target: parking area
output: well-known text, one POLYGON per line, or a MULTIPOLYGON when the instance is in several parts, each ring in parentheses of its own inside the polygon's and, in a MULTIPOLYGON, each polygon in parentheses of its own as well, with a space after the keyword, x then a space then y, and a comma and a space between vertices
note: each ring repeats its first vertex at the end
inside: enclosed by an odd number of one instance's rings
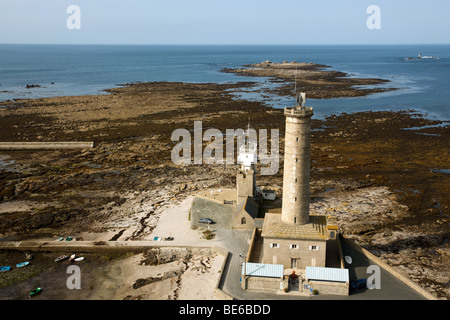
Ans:
MULTIPOLYGON (((371 290, 366 288, 357 290, 351 290, 348 299, 383 300, 425 300, 426 298, 419 293, 408 286, 406 284, 389 272, 381 267, 380 269, 381 273, 379 278, 380 282, 380 288, 371 290)), ((369 266, 377 265, 377 263, 370 260, 363 254, 359 252, 346 242, 343 240, 342 245, 343 254, 352 257, 352 265, 345 264, 349 270, 350 280, 354 281, 362 279, 366 279, 372 275, 373 271, 368 270, 369 266)))
POLYGON ((192 203, 190 219, 191 228, 196 227, 208 228, 208 224, 199 222, 200 219, 210 219, 215 222, 209 226, 211 230, 223 229, 227 229, 231 228, 231 218, 233 214, 234 210, 234 206, 221 204, 215 201, 199 197, 195 197, 192 203))

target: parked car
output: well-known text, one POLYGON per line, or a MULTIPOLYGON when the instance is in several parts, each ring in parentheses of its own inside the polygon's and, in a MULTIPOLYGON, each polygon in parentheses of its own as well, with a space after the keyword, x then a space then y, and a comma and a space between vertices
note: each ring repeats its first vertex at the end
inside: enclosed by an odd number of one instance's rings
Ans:
POLYGON ((367 279, 359 279, 354 281, 353 280, 350 284, 350 287, 355 290, 360 289, 366 289, 367 287, 367 279))
POLYGON ((199 219, 199 222, 202 223, 211 224, 215 223, 212 219, 208 218, 203 218, 199 219))

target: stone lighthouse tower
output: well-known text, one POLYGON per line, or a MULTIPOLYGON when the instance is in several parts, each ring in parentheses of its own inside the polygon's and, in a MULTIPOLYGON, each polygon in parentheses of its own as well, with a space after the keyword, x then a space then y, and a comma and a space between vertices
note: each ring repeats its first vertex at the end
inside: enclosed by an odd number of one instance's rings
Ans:
POLYGON ((286 107, 284 113, 286 117, 285 147, 284 164, 283 189, 282 212, 281 220, 286 223, 300 225, 307 224, 309 220, 310 186, 310 141, 311 119, 313 112, 313 107, 305 107, 305 94, 300 92, 297 96, 297 105, 294 107, 286 107))
MULTIPOLYGON (((331 233, 328 229, 326 216, 320 215, 310 215, 309 211, 310 195, 310 140, 311 118, 313 114, 313 108, 305 106, 305 94, 301 93, 297 95, 297 106, 285 108, 284 112, 286 117, 285 147, 282 208, 281 214, 274 212, 266 213, 261 234, 263 242, 262 264, 281 264, 286 269, 304 269, 308 266, 315 267, 325 267, 327 242, 331 233)), ((335 239, 335 230, 333 237, 335 239)))

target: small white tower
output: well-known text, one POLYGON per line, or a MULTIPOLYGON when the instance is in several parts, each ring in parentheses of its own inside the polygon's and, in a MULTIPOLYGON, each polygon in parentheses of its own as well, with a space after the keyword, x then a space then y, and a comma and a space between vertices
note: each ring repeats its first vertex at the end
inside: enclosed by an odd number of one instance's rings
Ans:
POLYGON ((255 170, 255 165, 257 161, 257 146, 256 142, 247 142, 247 143, 241 146, 238 155, 238 161, 237 159, 238 164, 241 164, 241 172, 245 173, 249 171, 250 170, 255 170))
POLYGON ((237 175, 236 181, 237 189, 237 202, 238 204, 249 196, 253 198, 255 196, 256 184, 255 174, 256 172, 255 166, 257 162, 257 142, 246 138, 246 141, 240 148, 238 152, 238 158, 237 162, 241 165, 240 171, 237 175))

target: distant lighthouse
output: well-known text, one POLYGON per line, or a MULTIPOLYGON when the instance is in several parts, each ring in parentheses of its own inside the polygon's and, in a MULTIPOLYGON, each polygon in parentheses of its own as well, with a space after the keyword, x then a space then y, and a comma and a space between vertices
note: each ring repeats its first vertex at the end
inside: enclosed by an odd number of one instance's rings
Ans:
POLYGON ((286 118, 285 147, 284 164, 283 189, 282 212, 282 221, 286 223, 300 225, 307 224, 309 220, 310 188, 310 142, 311 118, 313 115, 313 108, 305 106, 306 97, 304 93, 297 94, 297 105, 293 107, 286 107, 284 111, 286 118))

